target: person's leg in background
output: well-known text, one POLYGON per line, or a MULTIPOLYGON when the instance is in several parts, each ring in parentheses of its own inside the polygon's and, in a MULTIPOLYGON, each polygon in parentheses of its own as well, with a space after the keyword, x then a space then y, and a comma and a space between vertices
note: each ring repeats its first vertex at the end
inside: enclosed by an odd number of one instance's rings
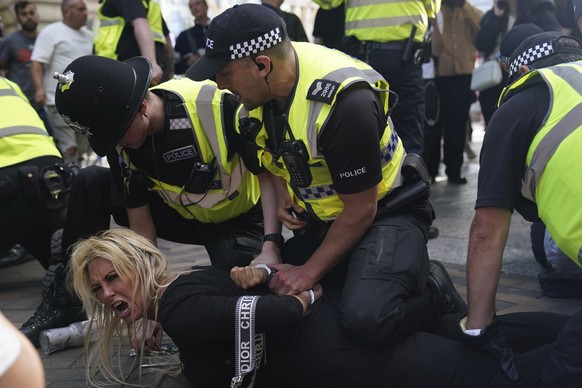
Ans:
POLYGON ((55 106, 45 106, 45 110, 48 122, 49 122, 53 132, 53 135, 56 141, 57 145, 63 156, 64 162, 68 164, 77 164, 77 151, 76 134, 62 119, 55 106))
POLYGON ((466 125, 471 103, 471 94, 470 85, 471 75, 457 75, 455 76, 445 76, 437 78, 437 85, 441 98, 441 113, 443 121, 443 160, 446 167, 445 171, 448 177, 448 182, 454 184, 466 184, 467 180, 463 177, 461 173, 464 157, 463 153, 466 136, 466 125))
POLYGON ((421 64, 416 64, 411 60, 407 62, 402 62, 402 50, 379 50, 368 52, 368 63, 388 81, 390 89, 398 95, 398 104, 394 106, 394 110, 391 115, 396 131, 403 142, 406 152, 422 155, 424 146, 423 137, 423 117, 425 110, 425 96, 424 83, 421 64))
POLYGON ((470 115, 467 119, 466 133, 466 137, 464 149, 464 153, 466 154, 468 159, 471 160, 475 159, 477 155, 475 153, 471 147, 472 136, 473 130, 471 122, 471 118, 470 115))
POLYGON ((435 183, 439 168, 441 156, 441 148, 442 126, 437 125, 440 112, 440 99, 437 88, 436 83, 434 79, 426 79, 425 83, 426 107, 424 116, 424 148, 422 156, 425 163, 432 182, 435 183))

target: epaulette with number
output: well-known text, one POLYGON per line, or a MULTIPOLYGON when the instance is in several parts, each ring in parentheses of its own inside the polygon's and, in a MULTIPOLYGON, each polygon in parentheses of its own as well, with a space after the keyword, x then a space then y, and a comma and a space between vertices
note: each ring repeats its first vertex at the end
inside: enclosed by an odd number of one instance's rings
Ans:
POLYGON ((306 97, 308 100, 319 101, 324 103, 331 104, 335 95, 339 89, 340 83, 335 81, 323 79, 316 79, 311 85, 309 89, 306 97))

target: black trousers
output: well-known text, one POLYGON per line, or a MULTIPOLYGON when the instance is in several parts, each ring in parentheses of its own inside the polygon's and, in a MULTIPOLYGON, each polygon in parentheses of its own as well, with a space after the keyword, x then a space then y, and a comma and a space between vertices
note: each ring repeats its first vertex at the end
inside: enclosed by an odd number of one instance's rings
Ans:
MULTIPOLYGON (((412 61, 402 62, 402 50, 396 49, 372 50, 367 55, 369 65, 382 75, 389 84, 389 88, 398 95, 398 101, 391 116, 396 130, 403 143, 407 153, 415 153, 422 156, 423 150, 423 117, 425 109, 425 95, 421 64, 416 64, 412 61)), ((391 107, 394 102, 391 97, 391 107)))
POLYGON ((46 268, 51 264, 51 238, 54 232, 62 228, 65 222, 66 208, 64 201, 61 205, 49 197, 48 193, 42 186, 41 178, 39 176, 35 188, 39 191, 35 193, 30 189, 25 189, 21 186, 22 182, 19 170, 24 167, 36 166, 39 172, 45 167, 52 166, 56 163, 62 163, 62 159, 50 156, 35 159, 0 169, 0 230, 0 252, 5 252, 16 244, 20 244, 29 252, 46 268))
POLYGON ((551 387, 570 388, 578 387, 582 386, 582 310, 570 317, 563 329, 560 333, 558 337, 557 345, 553 351, 543 371, 543 387, 547 388, 551 387))
MULTIPOLYGON (((185 244, 202 245, 207 249, 212 265, 228 270, 234 266, 246 266, 260 252, 262 245, 263 230, 262 215, 259 203, 248 212, 228 221, 216 224, 203 223, 196 220, 189 220, 182 217, 173 209, 164 203, 158 195, 151 193, 149 204, 158 237, 171 241, 185 244)), ((81 170, 74 183, 69 201, 69 209, 63 235, 62 246, 64 252, 80 238, 85 238, 101 230, 109 229, 111 216, 121 226, 128 226, 127 213, 123 207, 112 204, 112 199, 118 195, 116 186, 111 184, 111 174, 107 168, 92 166, 81 170)), ((64 260, 68 263, 68 251, 64 260)))
MULTIPOLYGON (((357 345, 347 336, 337 318, 336 308, 329 303, 321 304, 305 317, 299 342, 291 358, 292 363, 288 368, 289 380, 288 386, 309 388, 330 387, 423 387, 427 388, 448 387, 495 387, 499 388, 516 387, 532 388, 540 385, 543 368, 553 348, 557 334, 568 317, 564 315, 540 312, 507 314, 498 316, 499 326, 515 353, 515 363, 522 376, 521 380, 514 382, 507 377, 499 366, 499 361, 481 351, 470 348, 462 340, 456 317, 447 315, 429 327, 417 331, 391 346, 373 349, 357 345)), ((323 296, 329 301, 331 292, 328 287, 323 296)))
MULTIPOLYGON (((431 304, 428 288, 429 259, 426 245, 428 228, 433 219, 433 210, 428 201, 423 200, 406 208, 375 221, 351 252, 331 271, 320 281, 324 289, 328 287, 339 287, 344 290, 339 304, 341 324, 350 337, 360 344, 371 347, 379 347, 393 344, 408 336, 433 319, 436 307, 431 304)), ((319 246, 323 238, 306 231, 301 231, 287 241, 282 253, 283 260, 289 264, 300 265, 307 261, 319 246)))
POLYGON ((432 144, 428 145, 424 155, 430 175, 435 177, 438 170, 438 166, 440 162, 441 137, 443 141, 443 161, 446 167, 445 172, 447 176, 455 178, 460 176, 464 158, 463 152, 466 139, 467 122, 471 103, 472 92, 470 88, 471 74, 467 75, 443 76, 435 79, 440 98, 440 109, 438 121, 432 128, 432 144))

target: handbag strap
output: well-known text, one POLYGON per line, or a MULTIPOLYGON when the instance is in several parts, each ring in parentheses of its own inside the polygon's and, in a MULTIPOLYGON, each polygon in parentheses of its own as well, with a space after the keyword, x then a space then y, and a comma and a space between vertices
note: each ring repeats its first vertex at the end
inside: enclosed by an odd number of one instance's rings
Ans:
POLYGON ((255 334, 255 310, 257 302, 260 296, 250 296, 246 295, 239 298, 237 302, 235 313, 235 375, 231 381, 231 388, 237 388, 241 387, 246 374, 253 373, 252 379, 247 388, 253 388, 255 381, 257 372, 263 362, 265 339, 264 333, 259 334, 255 334))

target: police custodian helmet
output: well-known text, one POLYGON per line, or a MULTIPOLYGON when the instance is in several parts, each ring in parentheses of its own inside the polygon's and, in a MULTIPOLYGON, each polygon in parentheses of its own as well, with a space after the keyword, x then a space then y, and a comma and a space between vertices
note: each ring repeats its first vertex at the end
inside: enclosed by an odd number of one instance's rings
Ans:
POLYGON ((69 64, 62 74, 56 73, 52 76, 58 80, 55 98, 56 108, 63 119, 74 131, 88 136, 89 143, 95 152, 100 156, 104 156, 114 148, 122 138, 132 122, 149 87, 152 74, 152 65, 146 57, 136 57, 123 62, 94 55, 88 55, 78 58, 69 64))

